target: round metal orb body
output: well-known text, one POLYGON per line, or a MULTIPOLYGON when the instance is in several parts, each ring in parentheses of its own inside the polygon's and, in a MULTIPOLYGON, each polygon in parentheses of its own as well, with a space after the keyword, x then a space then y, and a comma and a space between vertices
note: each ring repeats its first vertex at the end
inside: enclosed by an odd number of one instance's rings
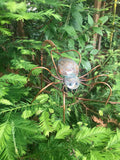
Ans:
POLYGON ((78 88, 80 84, 80 81, 78 77, 76 76, 75 78, 74 76, 72 77, 67 76, 67 78, 65 75, 64 80, 64 82, 67 87, 72 90, 73 90, 78 88))
POLYGON ((77 63, 73 60, 68 58, 62 57, 58 60, 58 70, 60 74, 64 76, 64 82, 67 87, 72 90, 77 89, 79 87, 80 83, 80 81, 78 77, 77 78, 79 71, 79 67, 77 63))
POLYGON ((77 63, 73 60, 69 58, 63 57, 61 57, 58 61, 58 70, 61 75, 65 76, 69 76, 74 75, 72 76, 77 76, 79 72, 79 67, 77 63))

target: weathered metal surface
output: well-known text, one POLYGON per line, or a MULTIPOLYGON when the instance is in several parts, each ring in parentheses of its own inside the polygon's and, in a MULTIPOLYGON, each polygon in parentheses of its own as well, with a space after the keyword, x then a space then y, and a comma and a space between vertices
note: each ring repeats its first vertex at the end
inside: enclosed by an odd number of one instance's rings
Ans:
POLYGON ((79 71, 79 67, 77 63, 73 60, 68 58, 62 57, 58 60, 58 70, 60 74, 64 76, 64 82, 66 86, 70 89, 77 89, 79 87, 80 83, 80 81, 78 77, 77 78, 79 71))
POLYGON ((75 75, 77 76, 79 72, 79 67, 77 63, 73 60, 69 58, 61 57, 58 61, 58 70, 60 74, 64 76, 75 75))

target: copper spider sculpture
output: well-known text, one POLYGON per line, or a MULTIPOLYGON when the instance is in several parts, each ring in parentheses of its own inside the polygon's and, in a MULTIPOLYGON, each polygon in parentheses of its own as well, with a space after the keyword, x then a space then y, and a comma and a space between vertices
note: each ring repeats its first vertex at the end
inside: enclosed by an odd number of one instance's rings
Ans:
MULTIPOLYGON (((48 84, 44 87, 42 87, 43 79, 43 73, 41 73, 41 89, 33 99, 31 102, 31 103, 36 99, 38 95, 44 91, 44 90, 50 86, 57 84, 61 84, 60 83, 64 84, 62 89, 63 95, 63 122, 65 122, 65 102, 66 94, 65 87, 66 87, 71 90, 77 89, 79 87, 80 83, 87 86, 91 86, 92 88, 97 84, 103 84, 107 86, 110 90, 109 96, 108 97, 105 103, 106 104, 107 104, 109 100, 112 93, 112 90, 109 84, 105 82, 96 82, 89 85, 83 82, 86 82, 102 76, 104 76, 108 77, 108 75, 104 74, 98 75, 94 77, 87 79, 85 77, 94 70, 99 67, 101 66, 99 65, 98 65, 90 70, 89 72, 79 77, 79 69, 81 61, 81 55, 78 51, 74 50, 69 50, 62 52, 58 52, 56 45, 50 40, 45 40, 42 45, 42 47, 43 47, 47 44, 51 44, 49 45, 53 48, 55 48, 55 50, 52 49, 50 53, 51 53, 51 57, 54 67, 56 71, 56 75, 52 74, 52 72, 47 68, 43 66, 43 48, 41 50, 41 66, 33 68, 28 75, 27 81, 27 83, 33 70, 38 69, 46 70, 50 73, 52 77, 59 80, 59 82, 48 82, 48 84), (79 56, 79 62, 78 64, 73 60, 71 58, 67 58, 62 56, 62 53, 69 52, 69 51, 73 51, 76 52, 79 56), (59 55, 60 57, 58 61, 58 64, 57 67, 53 57, 53 52, 59 55), (59 76, 62 75, 63 77, 59 76)), ((77 99, 80 100, 85 100, 89 101, 89 99, 79 98, 77 99)))

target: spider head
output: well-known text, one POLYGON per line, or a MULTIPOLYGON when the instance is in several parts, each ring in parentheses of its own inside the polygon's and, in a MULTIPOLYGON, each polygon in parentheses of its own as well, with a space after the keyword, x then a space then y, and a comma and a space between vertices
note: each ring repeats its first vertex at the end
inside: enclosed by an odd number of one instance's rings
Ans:
POLYGON ((80 84, 80 81, 78 77, 76 76, 65 76, 64 81, 65 85, 70 89, 73 90, 78 88, 80 84))

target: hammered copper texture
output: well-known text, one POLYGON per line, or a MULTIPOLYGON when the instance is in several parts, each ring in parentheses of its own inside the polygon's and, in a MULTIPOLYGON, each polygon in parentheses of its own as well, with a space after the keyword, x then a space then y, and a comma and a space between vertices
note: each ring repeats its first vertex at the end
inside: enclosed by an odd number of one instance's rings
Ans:
POLYGON ((73 60, 68 58, 62 57, 58 60, 58 70, 61 75, 66 76, 74 75, 77 76, 79 72, 79 67, 77 63, 73 60))

